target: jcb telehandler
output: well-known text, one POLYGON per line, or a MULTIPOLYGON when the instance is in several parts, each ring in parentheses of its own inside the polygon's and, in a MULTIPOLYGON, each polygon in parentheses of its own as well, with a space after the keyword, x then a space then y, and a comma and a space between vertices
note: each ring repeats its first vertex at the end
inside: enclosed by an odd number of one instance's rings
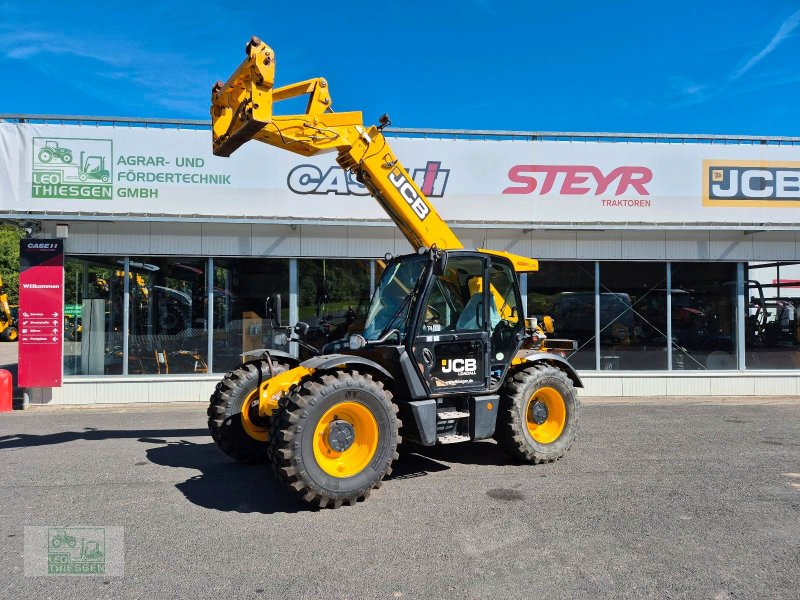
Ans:
POLYGON ((274 89, 275 54, 255 36, 246 46, 246 59, 225 83, 217 82, 212 89, 212 129, 214 154, 227 157, 251 138, 305 156, 334 151, 339 165, 354 174, 394 221, 418 253, 389 259, 372 299, 362 334, 350 334, 348 349, 338 354, 320 355, 301 362, 290 354, 266 349, 248 353, 248 360, 225 376, 210 399, 208 424, 214 440, 225 453, 242 462, 270 461, 279 479, 305 501, 328 508, 365 499, 391 471, 400 438, 401 419, 404 440, 427 446, 492 438, 513 456, 530 463, 551 462, 563 456, 575 439, 578 421, 580 379, 562 355, 575 348, 575 341, 547 339, 543 328, 552 332, 549 319, 525 319, 517 273, 538 270, 538 261, 490 249, 466 250, 395 156, 381 130, 390 122, 384 114, 377 126, 364 127, 361 112, 333 112, 330 90, 322 77, 274 89), (276 102, 304 95, 309 96, 305 114, 282 116, 272 114, 276 102))

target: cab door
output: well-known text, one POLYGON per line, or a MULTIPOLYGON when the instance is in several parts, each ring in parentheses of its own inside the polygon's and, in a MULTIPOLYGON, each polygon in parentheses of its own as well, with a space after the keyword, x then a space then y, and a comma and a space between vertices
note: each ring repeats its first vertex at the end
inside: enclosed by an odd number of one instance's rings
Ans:
POLYGON ((413 353, 418 368, 432 395, 438 395, 459 392, 474 392, 487 390, 489 377, 489 365, 487 359, 489 347, 489 334, 487 301, 487 260, 476 254, 450 256, 444 274, 432 278, 417 317, 417 324, 413 345, 413 353))

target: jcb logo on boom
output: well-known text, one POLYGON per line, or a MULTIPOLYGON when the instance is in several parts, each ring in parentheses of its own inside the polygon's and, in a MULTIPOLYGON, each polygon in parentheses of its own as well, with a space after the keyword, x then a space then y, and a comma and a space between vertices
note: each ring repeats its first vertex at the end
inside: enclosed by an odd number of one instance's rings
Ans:
POLYGON ((703 164, 703 204, 707 206, 800 206, 800 162, 739 161, 705 160, 703 164))
POLYGON ((446 359, 441 361, 441 369, 442 373, 454 373, 460 376, 475 375, 477 371, 477 359, 471 358, 466 359, 446 359))
POLYGON ((422 198, 400 169, 396 168, 389 173, 388 178, 392 185, 397 189, 422 222, 429 215, 430 209, 422 198))

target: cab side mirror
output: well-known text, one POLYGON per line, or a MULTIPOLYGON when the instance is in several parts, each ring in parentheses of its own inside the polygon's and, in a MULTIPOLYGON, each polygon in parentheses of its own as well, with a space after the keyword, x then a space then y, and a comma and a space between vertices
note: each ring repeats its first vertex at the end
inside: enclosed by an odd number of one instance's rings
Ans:
POLYGON ((272 320, 277 328, 281 328, 281 313, 282 311, 281 294, 274 294, 268 297, 266 305, 266 318, 272 320))
POLYGON ((446 270, 448 258, 447 252, 443 251, 439 251, 434 258, 433 270, 433 274, 438 277, 443 275, 446 270))
POLYGON ((294 332, 298 337, 303 338, 307 333, 309 329, 309 325, 307 323, 298 321, 294 327, 294 332))

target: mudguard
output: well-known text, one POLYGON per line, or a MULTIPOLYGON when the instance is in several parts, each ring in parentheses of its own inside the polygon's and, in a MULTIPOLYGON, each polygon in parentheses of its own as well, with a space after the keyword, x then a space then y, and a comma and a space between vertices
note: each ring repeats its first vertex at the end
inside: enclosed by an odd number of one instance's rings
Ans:
POLYGON ((529 363, 533 364, 540 363, 544 363, 560 369, 565 372, 572 382, 575 387, 583 388, 582 383, 577 373, 569 362, 564 358, 555 354, 544 352, 538 352, 524 356, 524 363, 529 363))
POLYGON ((299 359, 287 352, 273 349, 255 349, 241 354, 244 363, 255 361, 264 358, 267 353, 271 359, 276 359, 293 367, 294 367, 300 364, 299 359))
POLYGON ((323 370, 332 368, 341 365, 361 364, 372 368, 378 371, 384 375, 389 379, 395 379, 383 366, 369 359, 357 355, 333 354, 312 357, 299 365, 303 367, 314 370, 323 370))

